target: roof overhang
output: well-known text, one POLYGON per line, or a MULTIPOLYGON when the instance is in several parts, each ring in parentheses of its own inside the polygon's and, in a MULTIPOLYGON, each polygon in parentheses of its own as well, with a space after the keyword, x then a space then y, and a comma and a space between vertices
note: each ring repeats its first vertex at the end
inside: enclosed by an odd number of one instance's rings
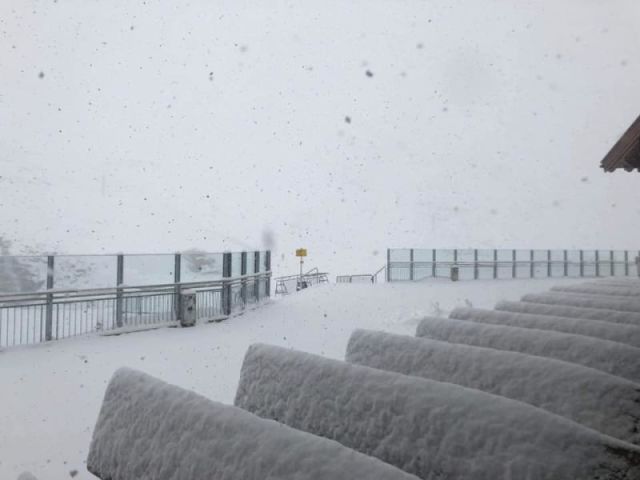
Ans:
POLYGON ((601 162, 601 167, 607 172, 612 172, 618 169, 622 169, 629 171, 636 169, 640 172, 640 116, 635 121, 613 147, 601 162))

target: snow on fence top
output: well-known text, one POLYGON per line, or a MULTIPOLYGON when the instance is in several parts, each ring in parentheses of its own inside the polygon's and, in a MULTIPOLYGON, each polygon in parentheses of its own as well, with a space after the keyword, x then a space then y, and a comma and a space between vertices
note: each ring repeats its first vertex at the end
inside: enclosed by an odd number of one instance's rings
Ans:
POLYGON ((423 379, 351 364, 282 348, 263 345, 252 345, 245 356, 235 404, 257 414, 315 434, 336 440, 345 445, 393 464, 424 479, 462 478, 475 480, 518 479, 553 480, 561 479, 602 480, 640 479, 640 448, 601 434, 564 418, 520 402, 452 384, 423 379))
POLYGON ((616 296, 640 298, 640 288, 608 285, 583 285, 561 285, 552 287, 551 290, 555 292, 564 292, 584 294, 590 294, 616 296))
POLYGON ((484 324, 462 320, 427 317, 420 322, 417 328, 416 336, 457 343, 514 351, 576 363, 622 377, 635 382, 640 382, 640 349, 615 342, 579 335, 557 332, 499 325, 484 324))
POLYGON ((456 384, 525 402, 570 419, 606 434, 636 444, 640 444, 640 385, 606 373, 579 365, 553 359, 487 348, 443 342, 426 338, 418 338, 357 329, 352 335, 347 348, 346 359, 350 362, 374 368, 456 384))
POLYGON ((548 292, 550 293, 532 294, 525 295, 520 299, 526 302, 561 305, 567 305, 581 307, 633 312, 640 313, 640 300, 631 300, 624 297, 616 297, 601 295, 576 294, 565 292, 548 292))
POLYGON ((640 347, 640 328, 632 325, 616 324, 608 322, 593 320, 519 313, 470 308, 456 308, 450 314, 448 318, 473 321, 483 323, 503 325, 571 333, 623 343, 635 347, 640 347))
POLYGON ((321 438, 257 417, 237 408, 216 403, 189 391, 167 384, 145 374, 127 369, 120 369, 115 373, 108 386, 91 444, 87 467, 90 472, 105 480, 132 480, 140 478, 164 480, 221 480, 306 479, 310 480, 361 479, 411 480, 416 478, 374 458, 368 457, 330 440, 321 438))
POLYGON ((629 325, 640 326, 640 313, 589 308, 566 305, 556 305, 539 303, 502 301, 495 306, 495 310, 534 314, 539 315, 557 316, 605 321, 611 323, 627 324, 629 325))

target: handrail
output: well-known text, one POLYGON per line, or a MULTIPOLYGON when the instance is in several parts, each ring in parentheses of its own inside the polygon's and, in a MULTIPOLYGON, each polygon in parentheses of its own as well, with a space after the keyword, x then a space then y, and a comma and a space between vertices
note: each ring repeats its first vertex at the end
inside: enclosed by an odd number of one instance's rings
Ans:
POLYGON ((53 289, 36 292, 0 294, 0 302, 15 301, 27 301, 25 300, 41 297, 45 300, 51 295, 57 298, 69 298, 107 295, 125 293, 148 293, 161 292, 166 290, 171 291, 178 287, 181 289, 192 289, 221 286, 237 285, 248 279, 265 277, 270 275, 271 271, 250 274, 213 280, 206 280, 191 282, 180 282, 163 284, 137 285, 132 286, 122 285, 115 287, 96 289, 73 289, 59 290, 53 289))

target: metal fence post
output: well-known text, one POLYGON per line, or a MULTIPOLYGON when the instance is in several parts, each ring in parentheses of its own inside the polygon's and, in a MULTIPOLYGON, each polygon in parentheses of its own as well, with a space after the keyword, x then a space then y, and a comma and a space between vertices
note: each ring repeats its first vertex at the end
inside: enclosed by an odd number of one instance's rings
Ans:
POLYGON ((476 249, 474 249, 474 278, 476 281, 479 277, 478 258, 478 250, 476 249))
POLYGON ((535 271, 534 254, 534 250, 530 250, 530 278, 535 278, 535 271))
POLYGON ((253 294, 256 301, 260 301, 260 283, 261 279, 259 275, 260 271, 260 251, 254 251, 254 258, 253 260, 254 266, 253 270, 255 275, 254 278, 253 288, 254 292, 253 294))
POLYGON ((269 250, 265 252, 265 267, 267 272, 266 287, 266 297, 270 297, 271 274, 271 251, 269 250))
POLYGON ((496 279, 498 278, 498 253, 497 249, 493 249, 493 278, 496 279))
POLYGON ((228 253, 223 253, 223 276, 222 299, 222 304, 223 314, 227 316, 231 314, 232 301, 231 296, 231 285, 229 280, 227 280, 231 277, 232 267, 232 254, 227 252, 228 253))
POLYGON ((414 281, 414 249, 410 249, 410 264, 409 279, 410 281, 414 281))
POLYGON ((121 287, 124 282, 124 277, 123 273, 124 267, 124 256, 120 253, 117 257, 116 280, 116 326, 119 328, 123 326, 123 292, 121 287))
POLYGON ((176 320, 181 320, 182 311, 182 307, 181 286, 180 287, 181 279, 181 254, 177 252, 174 256, 174 281, 175 285, 174 294, 174 314, 176 320))
POLYGON ((432 277, 434 278, 436 277, 437 269, 436 264, 437 266, 437 251, 438 250, 434 249, 432 251, 432 277))
POLYGON ((569 276, 568 275, 568 252, 569 251, 565 250, 563 252, 563 263, 564 261, 563 268, 563 272, 565 277, 569 276))
POLYGON ((391 253, 391 249, 388 248, 387 251, 387 261, 386 276, 386 280, 387 282, 391 282, 392 281, 391 276, 391 270, 390 261, 391 253))
POLYGON ((241 281, 241 297, 243 302, 243 306, 246 306, 247 300, 247 281, 245 277, 247 273, 247 252, 244 250, 241 254, 241 276, 243 277, 241 281))
POLYGON ((624 254, 625 268, 625 276, 629 276, 629 254, 628 250, 625 250, 624 254))
POLYGON ((512 251, 512 277, 514 280, 517 276, 517 252, 514 248, 512 251))
MULTIPOLYGON (((48 293, 46 297, 46 307, 45 330, 45 341, 52 341, 53 306, 53 293, 48 293)), ((46 286, 47 290, 52 290, 54 287, 54 256, 47 256, 47 275, 46 286)))
POLYGON ((598 277, 600 276, 600 262, 599 251, 597 250, 595 250, 595 276, 598 277))
POLYGON ((552 254, 551 250, 548 250, 547 253, 547 275, 549 278, 552 277, 552 264, 551 262, 552 254))
POLYGON ((584 275, 584 254, 583 250, 580 250, 579 253, 580 269, 580 277, 583 277, 584 275))
POLYGON ((614 267, 614 252, 612 249, 610 252, 610 276, 615 276, 614 267))

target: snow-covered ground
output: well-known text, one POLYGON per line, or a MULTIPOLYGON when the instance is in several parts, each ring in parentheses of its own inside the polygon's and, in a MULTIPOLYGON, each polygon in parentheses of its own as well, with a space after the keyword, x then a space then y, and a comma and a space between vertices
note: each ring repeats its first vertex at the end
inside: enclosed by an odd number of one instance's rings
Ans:
POLYGON ((85 465, 90 439, 107 383, 114 371, 121 366, 136 368, 171 383, 197 392, 213 400, 229 404, 233 403, 244 353, 250 344, 260 342, 288 347, 343 360, 350 333, 358 327, 413 335, 419 318, 426 315, 444 315, 457 306, 473 305, 482 308, 491 308, 499 300, 516 300, 525 293, 545 291, 557 283, 574 283, 579 280, 536 280, 474 281, 454 283, 443 281, 416 284, 342 285, 324 285, 281 299, 274 300, 260 308, 222 323, 201 325, 190 329, 163 329, 119 336, 78 338, 29 347, 0 351, 0 478, 13 480, 25 469, 44 479, 64 479, 77 469, 76 479, 89 478, 85 465))

